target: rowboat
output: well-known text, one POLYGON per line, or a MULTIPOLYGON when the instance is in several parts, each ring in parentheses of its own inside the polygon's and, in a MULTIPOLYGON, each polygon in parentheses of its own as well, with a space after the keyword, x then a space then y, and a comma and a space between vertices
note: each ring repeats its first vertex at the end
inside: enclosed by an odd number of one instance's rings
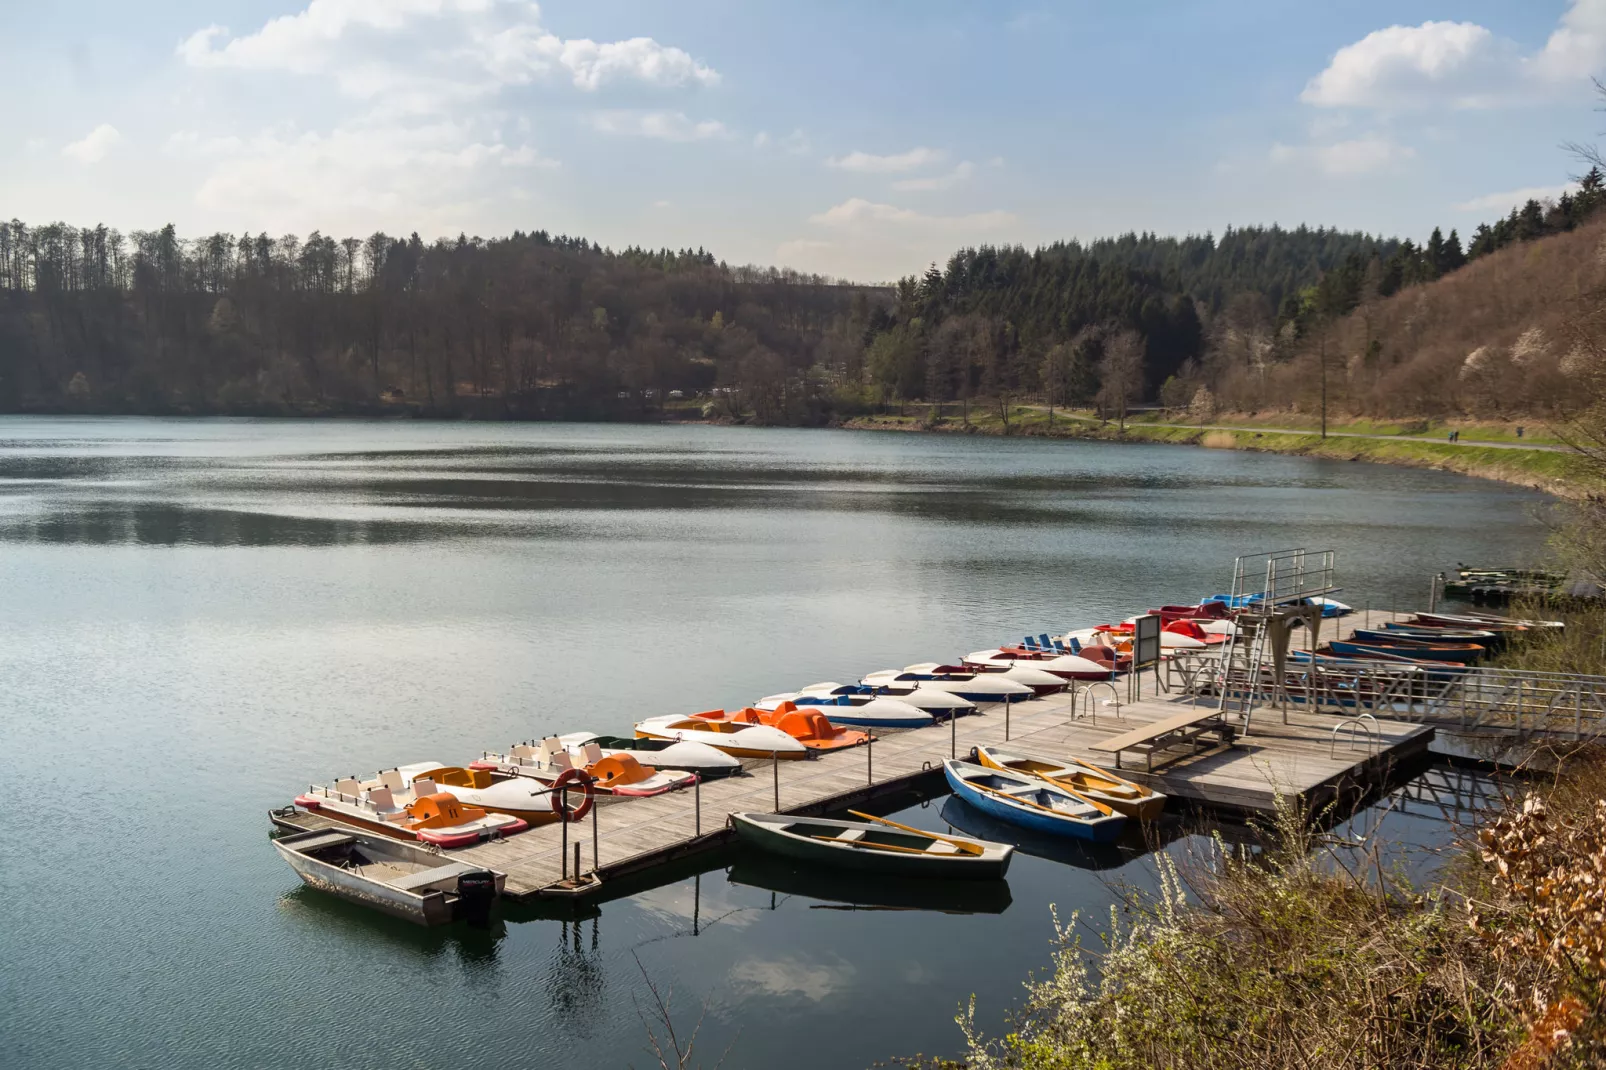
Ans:
POLYGON ((742 767, 739 760, 705 744, 601 735, 588 732, 571 732, 557 736, 569 748, 594 743, 601 747, 603 755, 624 754, 633 757, 640 763, 658 768, 694 773, 704 780, 730 775, 740 771, 742 767))
POLYGON ((1488 649, 1500 643, 1503 638, 1494 632, 1485 630, 1460 630, 1423 628, 1409 628, 1387 622, 1382 629, 1353 629, 1352 639, 1369 642, 1393 642, 1399 640, 1423 642, 1473 643, 1488 649))
POLYGON ((1012 904, 1008 880, 943 879, 924 875, 906 876, 859 872, 840 868, 803 864, 785 857, 755 851, 739 853, 725 874, 728 883, 820 901, 809 905, 811 909, 834 910, 930 911, 951 914, 1001 914, 1012 904))
POLYGON ((983 766, 1026 774, 1072 790, 1086 799, 1099 802, 1122 814, 1144 821, 1155 820, 1164 811, 1166 796, 1102 768, 1074 759, 1057 760, 1028 754, 1010 753, 995 747, 983 746, 977 748, 978 761, 983 766))
POLYGON ((275 848, 307 886, 424 926, 443 924, 456 917, 483 918, 503 889, 505 874, 449 860, 425 848, 375 833, 326 829, 282 836, 273 840, 275 848))
POLYGON ((944 762, 944 773, 955 795, 968 804, 999 819, 1040 831, 1098 842, 1108 842, 1118 837, 1124 828, 1127 818, 1105 804, 1091 801, 1073 790, 1036 777, 947 758, 944 762))
POLYGON ((809 749, 786 733, 768 725, 725 722, 691 716, 666 715, 643 720, 633 727, 637 738, 703 743, 737 758, 762 758, 800 759, 808 757, 809 749))
POLYGON ((710 711, 694 715, 699 719, 718 724, 769 726, 780 730, 811 750, 824 752, 854 747, 871 741, 872 737, 864 732, 836 726, 816 707, 800 708, 787 701, 771 712, 749 707, 734 712, 710 711))
POLYGON ((1448 614, 1420 612, 1415 615, 1415 621, 1432 625, 1446 625, 1487 629, 1505 628, 1518 631, 1532 629, 1564 629, 1564 622, 1532 619, 1520 619, 1491 614, 1448 614))
MULTIPOLYGON (((452 849, 523 831, 533 824, 557 820, 555 811, 530 810, 533 822, 515 814, 492 812, 466 804, 424 777, 404 786, 399 770, 391 769, 368 781, 359 781, 354 777, 342 778, 330 786, 314 785, 293 800, 299 808, 317 812, 346 825, 406 840, 417 840, 452 849)), ((519 806, 534 806, 528 800, 519 806)))
POLYGON ((582 768, 594 781, 593 790, 598 793, 622 797, 650 797, 693 785, 697 779, 697 774, 679 770, 660 770, 654 766, 642 764, 633 754, 618 751, 608 754, 595 740, 577 744, 568 744, 560 737, 548 737, 538 747, 531 743, 516 744, 504 753, 488 752, 470 768, 483 769, 488 768, 508 775, 528 778, 549 785, 570 769, 582 768))
POLYGON ((1403 639, 1389 642, 1335 641, 1329 644, 1333 652, 1341 654, 1387 654, 1408 658, 1413 660, 1450 662, 1464 664, 1479 659, 1488 651, 1478 643, 1461 643, 1415 642, 1403 639))
POLYGON ((880 819, 867 818, 861 821, 748 812, 729 815, 739 840, 756 848, 805 862, 881 874, 945 878, 994 879, 1005 875, 1013 852, 1012 846, 979 840, 939 835, 880 819))

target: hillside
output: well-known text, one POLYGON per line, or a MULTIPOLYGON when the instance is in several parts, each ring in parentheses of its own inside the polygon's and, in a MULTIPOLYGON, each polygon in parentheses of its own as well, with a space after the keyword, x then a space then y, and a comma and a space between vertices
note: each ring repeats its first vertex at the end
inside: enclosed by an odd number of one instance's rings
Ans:
POLYGON ((1592 378, 1601 349, 1599 312, 1606 278, 1606 220, 1596 219, 1573 231, 1503 248, 1435 281, 1363 305, 1307 342, 1302 359, 1273 371, 1269 394, 1291 398, 1308 410, 1313 401, 1311 381, 1326 351, 1329 399, 1355 413, 1391 416, 1455 414, 1501 418, 1562 412, 1595 391, 1592 378))

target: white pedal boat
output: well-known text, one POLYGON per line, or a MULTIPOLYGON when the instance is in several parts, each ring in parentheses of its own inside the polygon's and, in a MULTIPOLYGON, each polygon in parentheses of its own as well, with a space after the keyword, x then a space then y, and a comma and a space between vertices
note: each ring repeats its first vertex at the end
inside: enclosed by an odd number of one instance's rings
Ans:
POLYGON ((640 738, 702 743, 738 758, 763 758, 802 759, 808 757, 808 749, 800 742, 781 730, 770 726, 716 721, 676 715, 668 715, 646 719, 634 725, 634 732, 640 738))
POLYGON ((517 744, 504 753, 488 752, 474 767, 490 766, 509 775, 527 778, 543 784, 550 784, 569 769, 583 769, 593 780, 593 790, 597 793, 622 797, 647 797, 690 786, 696 782, 696 774, 680 771, 663 771, 640 762, 632 755, 621 753, 605 755, 601 746, 592 741, 570 747, 557 737, 548 737, 538 746, 531 743, 517 744))
MULTIPOLYGON (((314 785, 293 800, 297 806, 348 825, 405 840, 416 840, 442 847, 459 847, 522 831, 534 824, 554 821, 557 815, 548 807, 543 811, 529 809, 537 804, 527 794, 521 803, 529 817, 466 805, 425 777, 404 786, 399 770, 391 769, 366 782, 344 777, 329 786, 314 785)), ((482 774, 488 780, 492 774, 482 774)))
POLYGON ((1019 667, 1052 674, 1060 678, 1062 682, 1074 680, 1109 680, 1114 674, 1113 670, 1094 660, 1070 654, 1062 654, 1051 657, 1029 658, 1013 657, 998 649, 970 653, 961 660, 967 665, 986 671, 1002 671, 1006 676, 1011 669, 1019 667))
POLYGON ((593 743, 599 745, 604 756, 619 754, 631 756, 644 765, 693 773, 706 780, 736 773, 742 768, 739 760, 703 743, 693 742, 671 742, 604 735, 588 732, 573 732, 559 735, 558 739, 571 749, 593 743))
POLYGON ((800 709, 818 711, 834 724, 856 727, 891 728, 916 728, 931 725, 934 720, 933 715, 901 698, 880 696, 863 703, 852 703, 832 705, 799 705, 800 709))
POLYGON ((954 673, 942 671, 950 667, 937 663, 921 663, 905 667, 905 671, 921 676, 920 688, 947 692, 972 702, 993 702, 1018 701, 1036 697, 1036 692, 1028 685, 1004 678, 1001 673, 979 670, 972 673, 954 673))
POLYGON ((1039 696, 1062 692, 1071 682, 1065 678, 1027 663, 1018 663, 999 674, 1003 678, 1028 686, 1039 696))
POLYGON ((513 777, 499 778, 494 773, 487 776, 484 771, 443 765, 435 762, 422 762, 399 766, 391 772, 399 775, 405 789, 415 795, 430 788, 450 794, 466 805, 497 813, 510 814, 532 823, 545 823, 555 818, 549 794, 531 785, 528 780, 513 777))

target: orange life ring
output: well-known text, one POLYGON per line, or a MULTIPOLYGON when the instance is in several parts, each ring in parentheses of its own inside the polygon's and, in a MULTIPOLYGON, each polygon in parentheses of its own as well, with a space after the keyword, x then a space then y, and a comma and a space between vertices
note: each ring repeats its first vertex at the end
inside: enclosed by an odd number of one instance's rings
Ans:
POLYGON ((552 808, 559 816, 559 820, 566 820, 571 823, 581 820, 589 813, 595 801, 594 788, 595 779, 582 769, 572 768, 563 771, 552 781, 550 799, 552 808), (582 792, 582 802, 570 811, 566 804, 567 788, 576 783, 580 785, 582 792))

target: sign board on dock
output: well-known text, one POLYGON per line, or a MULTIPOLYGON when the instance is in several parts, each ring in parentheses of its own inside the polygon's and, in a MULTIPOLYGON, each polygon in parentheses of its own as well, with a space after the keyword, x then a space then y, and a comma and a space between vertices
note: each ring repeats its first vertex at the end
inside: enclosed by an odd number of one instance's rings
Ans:
POLYGON ((1161 656, 1161 620, 1159 616, 1150 614, 1137 617, 1134 622, 1133 660, 1131 668, 1133 672, 1157 664, 1161 656))

